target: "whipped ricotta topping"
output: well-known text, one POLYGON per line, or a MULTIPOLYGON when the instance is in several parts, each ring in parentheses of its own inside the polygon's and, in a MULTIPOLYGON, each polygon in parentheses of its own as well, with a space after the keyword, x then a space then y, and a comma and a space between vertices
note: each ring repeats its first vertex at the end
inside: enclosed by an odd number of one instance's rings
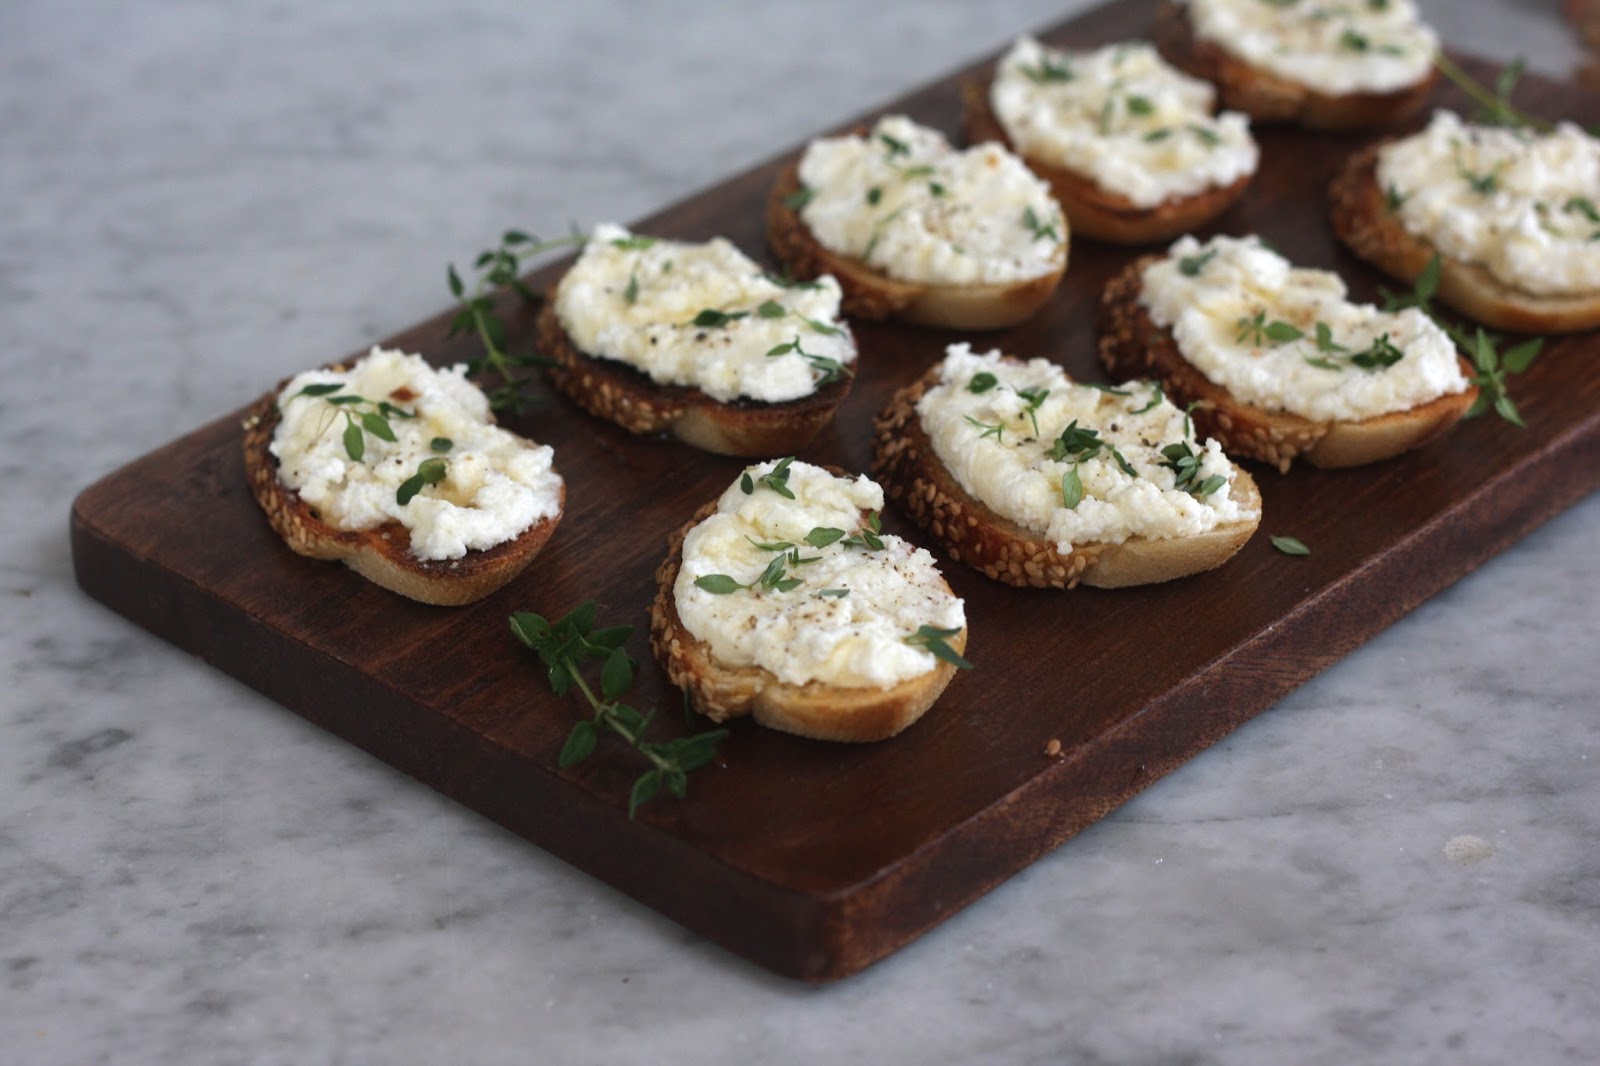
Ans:
POLYGON ((1600 291, 1600 141, 1568 122, 1549 132, 1470 125, 1451 112, 1439 111, 1425 130, 1380 149, 1376 177, 1404 228, 1453 259, 1479 264, 1502 283, 1523 292, 1547 297, 1600 291))
POLYGON ((941 134, 899 115, 882 118, 868 135, 820 139, 809 144, 800 162, 801 219, 816 239, 833 252, 865 262, 885 274, 904 281, 940 285, 972 285, 1010 283, 1048 275, 1062 267, 1066 253, 1067 228, 1049 188, 1016 157, 995 143, 956 151, 941 134))
POLYGON ((554 308, 562 326, 577 348, 588 355, 621 361, 649 375, 656 383, 694 387, 722 403, 742 399, 781 403, 805 397, 846 372, 856 359, 855 342, 840 314, 841 288, 830 275, 796 285, 783 285, 726 239, 689 243, 637 236, 614 224, 597 225, 580 256, 557 286, 554 308))
POLYGON ((780 460, 753 465, 719 499, 717 511, 689 531, 682 548, 682 566, 674 588, 676 608, 686 629, 726 664, 762 667, 784 682, 798 685, 813 681, 849 688, 885 688, 935 669, 937 660, 926 648, 905 642, 924 625, 953 630, 965 627, 964 603, 949 589, 930 554, 896 536, 872 534, 883 546, 874 548, 858 543, 883 505, 883 489, 867 477, 843 478, 806 463, 780 460), (698 578, 724 577, 747 587, 719 594, 696 584, 698 578), (792 500, 761 481, 776 471, 792 500), (821 547, 817 529, 836 531, 843 535, 821 547), (769 583, 761 581, 780 558, 783 573, 769 583))
POLYGON ((1214 92, 1209 84, 1171 68, 1147 42, 1129 42, 1085 52, 1052 49, 1025 35, 1002 57, 989 93, 991 109, 1022 156, 1074 172, 1144 208, 1230 184, 1255 171, 1260 156, 1245 115, 1232 112, 1213 117, 1214 92))
POLYGON ((1255 66, 1328 95, 1393 92, 1414 85, 1427 76, 1439 46, 1437 35, 1424 23, 1413 0, 1188 0, 1188 12, 1195 34, 1255 66))
POLYGON ((1209 379, 1245 403, 1321 421, 1355 421, 1406 409, 1467 388, 1452 340, 1429 316, 1414 307, 1395 313, 1348 301, 1344 282, 1333 272, 1294 266, 1254 238, 1215 237, 1204 244, 1186 235, 1143 273, 1141 302, 1156 325, 1170 330, 1182 355, 1209 379))
POLYGON ((466 378, 464 365, 435 370, 417 355, 377 347, 347 370, 312 369, 295 376, 278 395, 280 418, 269 449, 279 462, 279 478, 331 525, 344 530, 365 530, 396 521, 410 531, 410 554, 423 561, 459 559, 469 551, 484 550, 513 539, 535 523, 560 513, 562 480, 552 467, 553 450, 494 426, 486 396, 466 378), (406 504, 398 503, 399 488, 416 475, 424 462, 443 460, 443 478, 421 488, 406 504), (382 418, 395 438, 392 442, 366 427, 364 417, 382 418), (352 459, 352 443, 361 456, 352 459), (345 402, 353 395, 363 402, 345 402))
POLYGON ((1073 383, 1058 365, 1042 358, 1021 362, 992 351, 979 354, 964 343, 951 345, 939 370, 939 383, 925 393, 916 409, 935 452, 965 491, 998 513, 1053 542, 1065 554, 1077 543, 1121 543, 1134 536, 1156 540, 1195 535, 1259 512, 1242 504, 1232 491, 1237 471, 1215 440, 1197 441, 1191 422, 1153 383, 1134 381, 1109 389, 1073 383), (1194 472, 1179 486, 1178 454, 1162 451, 1177 444, 1195 459, 1194 472))

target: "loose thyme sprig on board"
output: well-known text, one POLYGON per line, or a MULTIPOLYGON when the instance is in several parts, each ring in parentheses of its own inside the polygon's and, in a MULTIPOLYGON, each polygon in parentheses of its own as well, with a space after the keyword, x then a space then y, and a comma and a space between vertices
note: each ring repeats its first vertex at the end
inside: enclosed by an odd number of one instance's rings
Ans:
POLYGON ((1433 319, 1469 358, 1478 372, 1469 380, 1480 389, 1479 397, 1464 415, 1464 419, 1477 418, 1491 409, 1508 422, 1525 429, 1525 423, 1509 394, 1508 375, 1526 371, 1541 352, 1545 338, 1537 337, 1527 339, 1501 352, 1500 347, 1505 339, 1478 326, 1470 333, 1464 325, 1446 320, 1431 304, 1438 289, 1442 264, 1441 256, 1437 252, 1418 277, 1410 293, 1396 293, 1380 287, 1386 312, 1415 307, 1433 319))
POLYGON ((646 741, 645 735, 656 713, 644 714, 620 700, 633 685, 635 663, 623 648, 634 629, 631 625, 595 629, 596 602, 586 601, 553 622, 533 612, 516 612, 509 618, 512 631, 522 643, 537 654, 548 669, 549 684, 558 697, 577 687, 593 709, 593 717, 575 723, 557 759, 563 769, 583 761, 594 752, 604 731, 613 732, 648 760, 652 767, 635 780, 628 799, 630 820, 640 806, 664 790, 678 799, 686 795, 687 775, 710 762, 728 731, 714 728, 663 743, 646 741), (602 660, 598 695, 581 673, 583 665, 593 660, 602 660))
POLYGON ((1525 62, 1520 56, 1504 66, 1498 76, 1492 91, 1479 83, 1441 51, 1435 57, 1435 64, 1440 71, 1478 105, 1479 110, 1473 120, 1482 124, 1509 127, 1528 127, 1543 132, 1551 132, 1555 124, 1517 109, 1511 101, 1512 94, 1525 69, 1525 62))
POLYGON ((469 372, 495 371, 502 383, 488 394, 492 408, 520 413, 533 402, 524 392, 530 380, 516 373, 521 368, 550 364, 537 354, 512 355, 506 352, 507 328, 496 314, 497 292, 508 287, 527 304, 537 304, 543 297, 528 288, 521 278, 524 262, 555 249, 582 246, 588 238, 575 230, 563 237, 544 241, 515 229, 505 231, 498 246, 480 253, 473 262, 477 275, 469 290, 452 263, 447 267, 447 284, 460 309, 450 323, 448 335, 475 333, 484 347, 484 358, 469 362, 469 372))

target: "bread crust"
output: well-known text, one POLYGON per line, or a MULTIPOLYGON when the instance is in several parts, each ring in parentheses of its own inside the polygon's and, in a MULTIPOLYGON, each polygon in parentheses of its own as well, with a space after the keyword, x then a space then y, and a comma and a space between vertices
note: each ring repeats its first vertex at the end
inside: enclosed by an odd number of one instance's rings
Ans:
MULTIPOLYGON (((379 586, 416 601, 439 606, 460 606, 481 600, 506 584, 525 570, 555 531, 563 511, 538 521, 512 539, 455 560, 424 561, 411 556, 409 530, 394 520, 368 530, 345 530, 324 522, 304 499, 280 480, 278 459, 269 450, 280 416, 277 399, 288 379, 277 388, 261 397, 249 408, 243 423, 242 447, 247 481, 270 526, 295 553, 314 559, 337 560, 379 586)), ((564 510, 565 484, 561 489, 561 505, 564 510)))
POLYGON ((1388 141, 1367 146, 1348 157, 1329 185, 1329 215, 1336 236, 1357 255, 1390 276, 1408 284, 1414 282, 1437 253, 1440 257, 1439 299, 1470 318, 1493 328, 1526 333, 1575 332, 1600 327, 1600 292, 1576 296, 1544 296, 1522 292, 1502 282, 1481 265, 1440 254, 1432 243, 1408 231, 1387 205, 1387 197, 1376 178, 1379 154, 1388 141))
MULTIPOLYGON (((891 738, 919 719, 939 698, 955 674, 956 667, 940 659, 932 670, 886 688, 845 688, 814 681, 801 685, 788 684, 760 666, 733 666, 717 660, 710 646, 694 637, 683 624, 676 607, 675 586, 681 568, 683 541, 694 526, 717 511, 717 501, 711 501, 668 537, 668 553, 656 572, 657 592, 650 610, 650 645, 672 684, 688 693, 698 711, 719 723, 747 715, 763 726, 812 739, 847 742, 869 742, 891 738)), ((965 650, 969 630, 964 628, 946 641, 958 655, 965 650)))
POLYGON ((666 431, 690 445, 712 453, 759 458, 792 453, 815 439, 847 396, 854 378, 853 367, 840 379, 822 386, 807 397, 776 403, 747 400, 722 402, 693 387, 659 384, 635 368, 617 360, 593 356, 579 350, 562 325, 551 301, 546 302, 537 319, 537 343, 539 352, 556 364, 546 369, 551 384, 585 410, 638 435, 666 431))
MULTIPOLYGON (((1192 416, 1200 435, 1218 438, 1229 455, 1266 461, 1285 473, 1297 457, 1323 469, 1355 466, 1386 459, 1428 443, 1448 431, 1471 406, 1479 391, 1475 387, 1405 410, 1358 421, 1318 421, 1245 403, 1211 380, 1184 358, 1169 330, 1155 324, 1140 301, 1143 271, 1162 257, 1145 256, 1128 265, 1104 287, 1098 323, 1100 361, 1115 380, 1154 376, 1177 405, 1193 408, 1192 416)), ((1462 372, 1470 377, 1473 369, 1461 360, 1462 372)))
MULTIPOLYGON (((939 367, 933 367, 918 380, 896 392, 874 423, 872 471, 889 497, 917 524, 930 533, 953 558, 970 565, 988 577, 1013 586, 1070 589, 1081 583, 1102 589, 1157 583, 1216 568, 1235 555, 1259 526, 1259 519, 1228 523, 1195 537, 1159 539, 1133 537, 1120 544, 1076 544, 1070 553, 1060 553, 1054 542, 995 512, 965 490, 939 458, 917 415, 916 404, 939 380, 939 367)), ((1233 489, 1245 504, 1259 511, 1261 499, 1257 485, 1248 472, 1240 468, 1233 489)))
POLYGON ((1109 243, 1130 245, 1157 242, 1186 233, 1221 215, 1243 196, 1255 173, 1246 174, 1227 186, 1213 186, 1197 193, 1164 201, 1152 207, 1139 207, 1126 197, 1105 189, 1083 174, 1019 152, 989 102, 992 79, 980 82, 967 82, 963 87, 963 125, 965 137, 972 143, 993 141, 1020 155, 1031 170, 1048 183, 1067 216, 1072 233, 1109 243))
POLYGON ((906 282, 883 274, 859 259, 841 255, 822 246, 787 200, 801 189, 797 161, 784 168, 775 181, 766 206, 767 238, 775 254, 794 278, 808 279, 831 273, 842 285, 844 311, 855 317, 877 320, 893 317, 915 324, 962 330, 991 330, 1011 327, 1031 317, 1052 297, 1066 268, 1067 253, 1064 239, 1060 263, 1052 273, 1011 283, 958 286, 906 282))
POLYGON ((1165 0, 1157 12, 1152 36, 1158 49, 1167 61, 1191 74, 1215 84, 1223 108, 1245 112, 1258 122, 1291 122, 1315 130, 1333 131, 1362 129, 1395 124, 1415 114, 1426 103, 1439 76, 1431 66, 1427 75, 1415 85, 1388 92, 1329 94, 1249 64, 1218 45, 1197 37, 1184 6, 1165 0))

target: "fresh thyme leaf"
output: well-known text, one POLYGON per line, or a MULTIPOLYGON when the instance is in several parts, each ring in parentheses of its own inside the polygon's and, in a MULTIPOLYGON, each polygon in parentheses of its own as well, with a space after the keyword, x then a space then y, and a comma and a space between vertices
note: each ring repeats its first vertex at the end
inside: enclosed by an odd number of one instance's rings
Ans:
POLYGON ((1078 464, 1075 463, 1064 472, 1061 479, 1061 488, 1064 508, 1070 510, 1075 509, 1084 496, 1084 489, 1078 470, 1078 464))
POLYGON ((430 449, 437 453, 446 453, 453 449, 453 442, 450 438, 442 437, 434 437, 430 442, 430 449))
POLYGON ((1079 462, 1095 457, 1104 445, 1097 430, 1079 426, 1075 418, 1060 434, 1046 454, 1047 459, 1058 461, 1071 458, 1079 462))
POLYGON ((1047 223, 1040 218, 1031 206, 1024 208, 1023 219, 1023 224, 1032 234, 1035 240, 1049 240, 1059 242, 1061 239, 1054 219, 1047 223))
POLYGON ((1316 345, 1319 351, 1327 353, 1344 352, 1349 350, 1333 341, 1331 327, 1326 323, 1319 320, 1315 324, 1316 345))
POLYGON ((722 574, 707 574, 695 579, 694 584, 703 590, 716 595, 725 595, 733 593, 747 587, 728 575, 722 574))
POLYGON ((800 188, 782 198, 782 205, 792 211, 799 212, 811 202, 815 195, 815 190, 802 185, 800 188))
POLYGON ((1341 36, 1340 43, 1346 49, 1360 53, 1368 51, 1371 43, 1369 38, 1351 29, 1346 29, 1341 36))
POLYGON ((743 492, 747 495, 753 494, 754 485, 750 475, 747 470, 741 476, 739 484, 743 492))
POLYGON ((1191 123, 1186 127, 1191 133, 1209 147, 1217 147, 1221 142, 1221 137, 1209 127, 1195 123, 1191 123))
POLYGON ((1584 197, 1572 197, 1564 204, 1563 211, 1570 213, 1576 212, 1582 214, 1590 223, 1600 223, 1600 212, 1592 201, 1584 197))
POLYGON ((1197 276, 1211 260, 1218 254, 1218 250, 1214 248, 1202 254, 1181 258, 1179 262, 1179 270, 1184 276, 1191 277, 1197 276))
POLYGON ((1160 127, 1147 133, 1143 137, 1144 142, 1155 143, 1163 141, 1167 139, 1171 136, 1173 131, 1170 127, 1160 127))
POLYGON ((1062 58, 1052 55, 1044 55, 1037 66, 1021 65, 1017 68, 1025 77, 1037 84, 1046 84, 1072 81, 1074 74, 1069 64, 1062 58))
POLYGON ((1266 326, 1265 333, 1267 338, 1275 343, 1287 343, 1304 338, 1304 332, 1289 323, 1281 321, 1273 321, 1266 326))
POLYGON ((818 595, 823 597, 842 598, 849 595, 850 590, 846 588, 831 588, 819 590, 818 595))
POLYGON ((867 190, 866 197, 866 201, 869 205, 876 206, 881 202, 882 196, 882 187, 874 186, 867 190))
POLYGON ((1393 214, 1398 213, 1408 197, 1401 193, 1392 183, 1385 187, 1385 207, 1388 213, 1393 214))
POLYGON ((308 385, 298 392, 291 399, 301 396, 314 397, 320 397, 329 395, 338 391, 344 387, 344 382, 325 383, 308 385))
POLYGON ((788 313, 787 309, 781 304, 773 300, 766 300, 755 309, 758 317, 765 319, 775 319, 785 317, 788 313))
POLYGON ((1003 423, 988 424, 968 415, 966 421, 980 430, 980 439, 992 436, 996 439, 997 443, 1003 443, 1003 423))
POLYGON ((843 328, 800 314, 796 315, 810 328, 814 331, 825 335, 842 336, 847 332, 843 328))
POLYGON ((947 644, 947 638, 955 636, 961 632, 960 628, 946 629, 924 624, 913 634, 902 639, 905 643, 923 647, 939 659, 961 669, 971 669, 973 665, 947 644))
POLYGON ((808 533, 804 539, 807 544, 817 548, 821 548, 843 539, 846 535, 844 530, 831 527, 815 527, 808 533))
POLYGON ((702 328, 725 328, 732 322, 748 317, 749 311, 726 312, 716 309, 708 308, 700 311, 691 322, 694 326, 702 328))
POLYGON ((968 391, 974 394, 981 394, 994 388, 998 383, 996 376, 987 372, 980 372, 971 379, 968 385, 968 391))
POLYGON ((746 540, 759 550, 772 552, 787 551, 795 547, 794 543, 787 541, 765 542, 757 541, 750 537, 746 536, 746 540))
POLYGON ((780 460, 771 471, 757 479, 758 484, 775 492, 782 497, 793 500, 795 496, 787 484, 790 466, 794 461, 794 456, 789 456, 780 460))
POLYGON ((637 266, 630 274, 629 281, 624 291, 623 297, 626 303, 630 305, 636 304, 639 292, 638 277, 637 266))
POLYGON ((878 139, 888 148, 890 157, 910 154, 910 148, 908 144, 888 134, 879 132, 878 139))
POLYGON ((448 471, 448 461, 442 457, 435 456, 422 460, 416 472, 396 489, 396 503, 404 507, 426 486, 436 484, 444 478, 448 471))
POLYGON ((1142 414, 1148 412, 1161 404, 1165 398, 1164 393, 1159 383, 1152 384, 1153 393, 1152 397, 1148 403, 1132 412, 1134 414, 1142 414))
POLYGON ((1139 95, 1130 95, 1126 98, 1128 113, 1139 116, 1147 116, 1153 113, 1155 108, 1152 102, 1146 97, 1139 95))
POLYGON ((388 420, 380 414, 371 412, 364 412, 359 417, 365 431, 380 439, 390 442, 396 442, 396 437, 388 420))
POLYGON ((364 436, 360 427, 351 419, 343 432, 343 444, 347 454, 352 461, 359 462, 363 459, 365 447, 364 436))
POLYGON ((1371 370, 1385 368, 1392 366, 1403 358, 1405 352, 1391 342, 1387 333, 1381 333, 1367 349, 1350 356, 1351 363, 1361 368, 1371 370))
POLYGON ((1310 554, 1310 549, 1298 539, 1292 536, 1275 536, 1270 536, 1270 541, 1273 547, 1284 554, 1294 556, 1306 556, 1310 554))
POLYGON ((639 251, 646 250, 654 246, 657 242, 656 238, 640 235, 630 235, 629 237, 613 239, 610 243, 618 249, 639 251))
POLYGON ((1338 363, 1328 358, 1303 355, 1302 358, 1307 364, 1321 369, 1332 371, 1342 371, 1344 368, 1338 363))
POLYGON ((1030 419, 1035 437, 1039 434, 1037 418, 1037 411, 1048 396, 1050 390, 1038 387, 1031 387, 1018 391, 1017 395, 1026 402, 1023 412, 1030 419))

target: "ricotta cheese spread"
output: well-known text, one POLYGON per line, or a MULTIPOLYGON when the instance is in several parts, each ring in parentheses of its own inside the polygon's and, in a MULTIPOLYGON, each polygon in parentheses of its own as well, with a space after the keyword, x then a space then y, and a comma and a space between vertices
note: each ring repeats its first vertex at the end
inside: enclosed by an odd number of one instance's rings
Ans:
POLYGON ((1188 13, 1195 35, 1259 68, 1328 95, 1394 92, 1414 85, 1427 77, 1439 45, 1436 33, 1424 23, 1413 0, 1188 0, 1188 13))
POLYGON ((989 96, 991 108, 1014 146, 1024 157, 1072 171, 1143 209, 1226 185, 1254 172, 1260 157, 1245 115, 1232 112, 1213 117, 1214 91, 1208 83, 1188 76, 1169 66, 1147 42, 1129 42, 1082 53, 1051 49, 1029 37, 1021 37, 999 63, 989 96))
POLYGON ((1231 490, 1238 473, 1215 440, 1197 441, 1190 420, 1151 383, 1134 381, 1112 389, 1073 383, 1058 365, 1042 358, 1023 362, 1002 357, 998 350, 979 354, 963 343, 949 346, 937 383, 917 403, 918 418, 938 457, 965 491, 1002 516, 1051 541, 1065 555, 1078 543, 1121 543, 1134 536, 1155 540, 1197 535, 1222 524, 1258 515, 1258 509, 1242 505, 1231 490))
POLYGON ((1451 112, 1439 111, 1424 131, 1385 146, 1378 155, 1377 180, 1403 227, 1452 259, 1479 264, 1499 281, 1520 291, 1545 297, 1600 292, 1600 141, 1567 122, 1550 132, 1469 125, 1451 112))
POLYGON ((410 531, 410 554, 423 561, 450 560, 509 541, 539 521, 560 513, 562 480, 552 467, 553 449, 530 442, 493 424, 486 396, 466 378, 464 365, 435 370, 417 355, 376 347, 346 371, 315 369, 296 375, 278 395, 279 420, 269 449, 279 462, 279 477, 329 524, 343 530, 365 530, 396 521, 410 531), (431 471, 438 475, 425 484, 412 480, 431 471), (414 496, 400 491, 408 481, 417 489, 414 496))
POLYGON ((855 341, 840 316, 840 287, 830 275, 800 284, 783 285, 726 239, 689 243, 637 236, 616 224, 597 225, 580 256, 558 285, 554 306, 561 325, 577 348, 588 355, 620 361, 642 372, 659 384, 694 387, 721 403, 742 399, 778 403, 802 398, 848 372, 856 357, 855 341))
POLYGON ((754 465, 720 497, 716 512, 690 530, 682 546, 682 566, 674 588, 676 609, 688 633, 709 645, 718 660, 736 666, 759 666, 789 684, 821 683, 850 688, 885 688, 935 669, 937 659, 925 648, 906 641, 925 625, 955 631, 965 627, 964 603, 949 589, 929 552, 873 528, 884 501, 882 488, 865 476, 839 478, 820 468, 788 459, 754 465))
POLYGON ((907 282, 963 286, 1017 282, 1051 274, 1064 266, 1067 230, 1050 189, 1015 156, 998 145, 984 144, 956 152, 939 132, 916 124, 904 116, 887 116, 866 135, 815 140, 808 145, 799 166, 801 219, 816 240, 831 251, 866 263, 885 274, 907 282))
POLYGON ((1294 266, 1254 238, 1215 237, 1204 244, 1186 235, 1143 273, 1140 301, 1154 323, 1170 331, 1183 357, 1212 381, 1245 403, 1321 421, 1357 421, 1410 408, 1467 388, 1453 341, 1429 316, 1414 307, 1395 313, 1348 301, 1344 282, 1333 272, 1294 266))

